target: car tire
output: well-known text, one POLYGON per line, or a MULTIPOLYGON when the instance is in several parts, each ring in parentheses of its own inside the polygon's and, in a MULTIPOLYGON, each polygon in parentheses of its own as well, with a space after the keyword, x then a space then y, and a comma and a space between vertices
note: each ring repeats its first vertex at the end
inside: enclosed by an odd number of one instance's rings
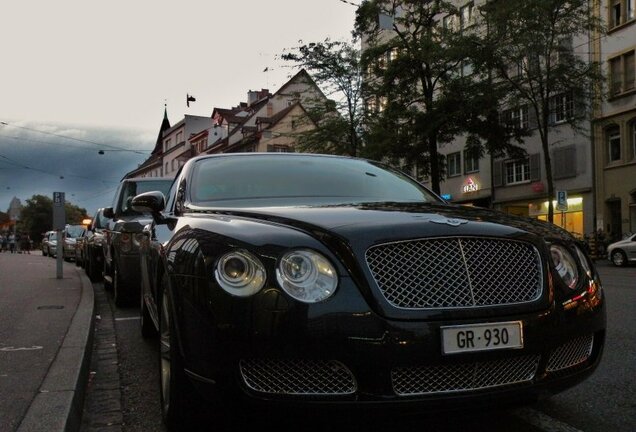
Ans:
POLYGON ((627 258, 625 253, 621 250, 616 250, 611 252, 611 260, 614 265, 618 267, 626 266, 627 262, 627 258))
POLYGON ((169 431, 188 430, 196 424, 196 408, 197 404, 193 397, 195 390, 185 374, 183 360, 178 345, 172 302, 169 293, 167 279, 164 275, 161 280, 159 296, 159 352, 158 356, 160 374, 159 379, 161 412, 163 421, 169 431))
POLYGON ((108 269, 106 262, 106 260, 104 259, 102 275, 103 279, 103 282, 105 290, 110 291, 113 289, 113 283, 112 274, 109 274, 108 269), (109 278, 106 277, 109 276, 109 278))
POLYGON ((149 312, 148 308, 144 299, 143 288, 140 293, 140 320, 141 334, 144 339, 154 338, 158 333, 152 320, 149 312))
POLYGON ((113 267, 112 286, 113 284, 113 294, 114 302, 117 307, 122 307, 128 305, 128 298, 127 287, 125 283, 122 279, 117 266, 116 263, 113 267))
POLYGON ((89 251, 88 255, 88 259, 85 266, 87 275, 92 282, 96 282, 100 280, 101 273, 100 269, 97 267, 96 260, 93 253, 89 251))
POLYGON ((45 258, 47 256, 47 252, 43 249, 42 250, 42 254, 45 258))

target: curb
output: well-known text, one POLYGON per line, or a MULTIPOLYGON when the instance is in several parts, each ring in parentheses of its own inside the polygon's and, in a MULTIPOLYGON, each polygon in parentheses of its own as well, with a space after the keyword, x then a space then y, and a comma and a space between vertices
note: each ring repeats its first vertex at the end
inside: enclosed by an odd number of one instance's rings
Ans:
POLYGON ((39 391, 27 411, 19 427, 16 432, 46 432, 53 431, 76 432, 80 427, 85 393, 93 345, 94 315, 94 294, 92 284, 86 275, 78 268, 74 268, 79 276, 81 287, 81 295, 79 303, 60 348, 57 353, 40 387, 39 391))

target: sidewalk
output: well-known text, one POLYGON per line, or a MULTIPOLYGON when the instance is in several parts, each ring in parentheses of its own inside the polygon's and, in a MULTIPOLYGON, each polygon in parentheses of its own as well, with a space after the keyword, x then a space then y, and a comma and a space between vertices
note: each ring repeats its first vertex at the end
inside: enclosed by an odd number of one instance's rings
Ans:
POLYGON ((92 348, 94 317, 94 297, 92 285, 83 271, 72 263, 64 263, 62 280, 56 278, 56 260, 48 257, 43 257, 38 250, 29 254, 0 253, 0 352, 0 430, 9 432, 74 431, 79 430, 92 348))

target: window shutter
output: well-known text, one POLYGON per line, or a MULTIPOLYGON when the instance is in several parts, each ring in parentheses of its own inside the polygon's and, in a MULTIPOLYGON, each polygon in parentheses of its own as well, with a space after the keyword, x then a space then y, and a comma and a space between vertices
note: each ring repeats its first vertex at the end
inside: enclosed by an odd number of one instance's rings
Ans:
POLYGON ((528 129, 532 130, 538 128, 538 123, 536 114, 535 110, 532 106, 528 106, 528 129))
POLYGON ((569 146, 555 150, 553 156, 553 169, 554 179, 561 179, 575 177, 577 172, 576 153, 576 146, 569 146))
POLYGON ((503 177, 502 173, 503 167, 503 162, 501 161, 495 161, 493 164, 493 186, 495 187, 499 187, 503 186, 503 177))
POLYGON ((274 145, 272 145, 268 144, 267 147, 267 152, 273 152, 274 150, 274 145))
POLYGON ((530 178, 531 181, 541 181, 540 158, 540 154, 536 153, 529 156, 530 178))

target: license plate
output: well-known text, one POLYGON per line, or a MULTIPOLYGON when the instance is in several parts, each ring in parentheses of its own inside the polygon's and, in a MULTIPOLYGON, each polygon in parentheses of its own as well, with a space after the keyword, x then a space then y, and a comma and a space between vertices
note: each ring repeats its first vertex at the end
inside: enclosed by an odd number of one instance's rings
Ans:
POLYGON ((442 347, 443 354, 449 354, 506 349, 516 349, 523 348, 523 328, 521 320, 516 322, 489 323, 452 326, 447 326, 441 327, 442 347))

